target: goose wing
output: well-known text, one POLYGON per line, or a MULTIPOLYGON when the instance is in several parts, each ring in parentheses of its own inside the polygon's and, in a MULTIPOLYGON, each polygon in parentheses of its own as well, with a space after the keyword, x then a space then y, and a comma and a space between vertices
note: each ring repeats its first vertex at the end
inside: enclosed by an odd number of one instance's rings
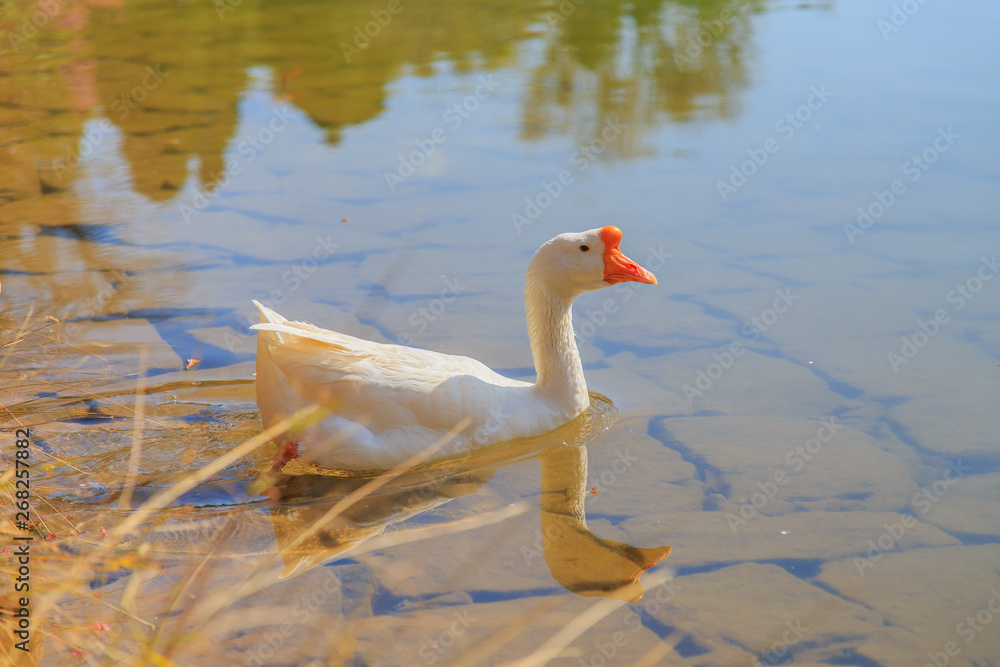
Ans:
POLYGON ((265 347, 271 374, 277 375, 301 395, 299 408, 305 399, 326 405, 339 414, 355 419, 362 419, 374 431, 407 425, 446 430, 466 417, 475 425, 487 422, 495 406, 501 403, 511 388, 529 388, 531 384, 505 378, 475 359, 398 345, 378 343, 331 331, 302 322, 291 322, 258 303, 264 322, 252 327, 260 332, 259 347, 265 347))

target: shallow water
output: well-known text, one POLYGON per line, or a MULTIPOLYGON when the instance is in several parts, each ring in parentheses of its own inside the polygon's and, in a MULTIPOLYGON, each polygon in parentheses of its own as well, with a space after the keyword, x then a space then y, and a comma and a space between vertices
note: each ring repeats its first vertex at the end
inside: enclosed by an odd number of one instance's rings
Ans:
POLYGON ((151 663, 165 656, 177 664, 471 665, 519 660, 565 636, 551 664, 664 664, 995 665, 1000 644, 1000 413, 998 170, 997 8, 993 3, 746 2, 417 3, 111 2, 20 3, 0 9, 0 257, 4 458, 13 461, 16 423, 30 425, 36 529, 31 654, 0 645, 19 660, 49 664, 151 663), (372 491, 319 533, 301 532, 365 482, 299 468, 267 490, 257 479, 274 450, 267 444, 203 481, 119 541, 115 530, 145 502, 261 431, 253 397, 255 297, 284 314, 355 335, 472 356, 513 377, 531 378, 520 283, 530 254, 553 234, 610 224, 623 228, 623 251, 658 275, 659 285, 614 288, 580 298, 574 315, 590 388, 614 403, 595 407, 597 429, 423 470, 372 491), (589 626, 574 638, 559 633, 583 612, 589 626))

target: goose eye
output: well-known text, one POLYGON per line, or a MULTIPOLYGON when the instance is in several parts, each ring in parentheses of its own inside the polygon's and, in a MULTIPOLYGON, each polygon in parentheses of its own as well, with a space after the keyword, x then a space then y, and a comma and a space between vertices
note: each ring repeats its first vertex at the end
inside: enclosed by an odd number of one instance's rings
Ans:
POLYGON ((583 246, 582 244, 579 248, 582 252, 586 252, 589 251, 589 246, 585 244, 583 246))

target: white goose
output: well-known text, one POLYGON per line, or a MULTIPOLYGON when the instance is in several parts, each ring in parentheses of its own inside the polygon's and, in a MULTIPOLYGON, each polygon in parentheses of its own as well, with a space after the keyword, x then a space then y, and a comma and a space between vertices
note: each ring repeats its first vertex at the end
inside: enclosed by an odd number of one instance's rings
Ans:
POLYGON ((622 234, 618 227, 608 226, 579 233, 563 233, 544 244, 531 258, 525 280, 527 326, 537 377, 534 384, 503 377, 474 359, 392 344, 376 343, 287 319, 255 301, 263 321, 251 328, 258 330, 256 391, 258 404, 265 429, 306 406, 319 403, 334 413, 296 436, 294 443, 288 434, 278 437, 277 467, 297 457, 324 467, 357 470, 386 470, 421 452, 466 418, 470 425, 434 455, 447 456, 499 442, 548 432, 578 416, 590 402, 572 324, 571 304, 580 294, 626 281, 656 284, 656 277, 619 251, 622 234))

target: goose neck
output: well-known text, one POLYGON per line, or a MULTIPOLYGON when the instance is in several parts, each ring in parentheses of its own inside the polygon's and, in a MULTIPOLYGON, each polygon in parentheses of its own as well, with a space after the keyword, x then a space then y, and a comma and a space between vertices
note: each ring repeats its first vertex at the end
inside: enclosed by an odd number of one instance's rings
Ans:
POLYGON ((573 328, 571 307, 576 294, 564 294, 548 286, 545 281, 529 272, 525 289, 525 300, 528 332, 537 376, 535 390, 575 409, 574 415, 587 406, 589 400, 580 357, 573 328))

